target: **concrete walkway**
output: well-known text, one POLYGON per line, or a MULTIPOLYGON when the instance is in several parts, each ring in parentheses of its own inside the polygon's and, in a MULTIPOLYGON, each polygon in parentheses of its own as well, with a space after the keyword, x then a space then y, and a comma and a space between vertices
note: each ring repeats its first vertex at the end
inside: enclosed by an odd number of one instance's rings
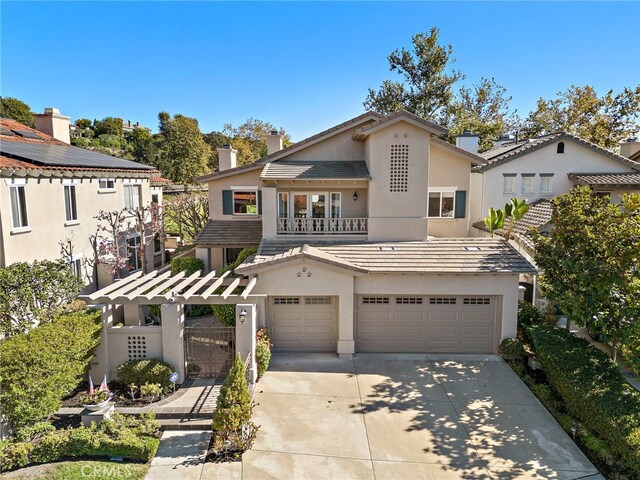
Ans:
POLYGON ((204 462, 211 437, 211 430, 207 431, 165 431, 162 435, 158 451, 152 462, 145 480, 201 480, 204 462))

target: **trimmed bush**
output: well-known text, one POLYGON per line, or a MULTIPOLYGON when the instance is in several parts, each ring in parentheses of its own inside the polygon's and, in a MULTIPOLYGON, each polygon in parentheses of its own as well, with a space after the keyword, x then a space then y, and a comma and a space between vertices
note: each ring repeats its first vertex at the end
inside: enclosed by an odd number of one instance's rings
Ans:
MULTIPOLYGON (((212 310, 221 323, 228 326, 235 326, 236 319, 235 316, 235 305, 225 304, 227 305, 212 305, 212 310)), ((250 256, 256 253, 256 248, 244 248, 238 255, 237 259, 232 263, 227 265, 221 270, 220 274, 224 274, 228 271, 234 273, 236 268, 250 256)), ((225 287, 221 287, 216 293, 221 293, 224 291, 225 287)), ((237 289, 238 294, 242 289, 237 289)))
POLYGON ((57 316, 52 322, 40 325, 28 333, 15 336, 0 343, 0 404, 2 411, 12 429, 16 430, 47 418, 62 406, 62 398, 71 393, 83 379, 87 371, 89 362, 100 340, 101 323, 99 311, 86 311, 57 316))
POLYGON ((532 304, 526 301, 520 300, 518 304, 517 320, 520 327, 524 327, 536 324, 542 324, 544 316, 541 311, 532 304))
POLYGON ((168 392, 171 388, 171 383, 168 378, 173 371, 173 367, 166 363, 155 359, 144 359, 140 360, 130 360, 117 367, 117 380, 127 386, 132 391, 139 391, 142 386, 146 384, 159 384, 164 392, 168 392))
POLYGON ((202 260, 194 257, 186 256, 171 259, 171 267, 172 275, 175 275, 180 272, 185 271, 187 276, 192 274, 199 270, 204 270, 205 266, 202 260))
POLYGON ((251 418, 251 400, 249 394, 246 378, 246 369, 239 353, 237 353, 233 364, 221 388, 213 418, 212 426, 213 430, 223 437, 229 436, 233 432, 239 431, 251 418))
POLYGON ((268 332, 266 328, 262 328, 257 331, 256 338, 256 360, 259 378, 263 376, 267 369, 271 358, 271 344, 268 332))
POLYGON ((640 478, 640 393, 634 389, 624 380, 618 368, 605 353, 592 346, 585 340, 577 337, 559 328, 546 325, 536 325, 528 328, 529 335, 551 386, 561 396, 571 415, 580 420, 587 429, 591 431, 607 444, 611 452, 619 457, 625 465, 640 478))
POLYGON ((523 345, 517 338, 506 338, 500 343, 499 350, 500 354, 507 359, 514 360, 520 360, 524 359, 527 355, 523 345))

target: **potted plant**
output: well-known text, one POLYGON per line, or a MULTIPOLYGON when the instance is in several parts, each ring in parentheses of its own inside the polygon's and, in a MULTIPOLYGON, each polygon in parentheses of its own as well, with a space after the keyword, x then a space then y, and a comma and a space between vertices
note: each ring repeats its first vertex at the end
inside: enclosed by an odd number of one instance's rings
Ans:
POLYGON ((106 374, 102 383, 98 389, 94 389, 93 383, 91 377, 89 381, 89 390, 81 396, 82 407, 90 411, 98 411, 105 407, 111 400, 113 396, 108 387, 106 380, 106 374))

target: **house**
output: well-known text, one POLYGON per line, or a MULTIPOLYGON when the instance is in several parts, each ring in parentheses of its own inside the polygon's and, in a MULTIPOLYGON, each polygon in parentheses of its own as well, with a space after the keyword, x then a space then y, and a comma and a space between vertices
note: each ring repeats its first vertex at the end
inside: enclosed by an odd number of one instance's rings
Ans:
MULTIPOLYGON (((8 119, 0 118, 0 212, 0 269, 15 262, 62 258, 60 242, 71 245, 72 254, 68 259, 74 272, 88 284, 92 281, 91 270, 85 260, 94 258, 93 249, 89 241, 89 235, 95 234, 98 224, 95 217, 101 210, 112 211, 146 206, 151 202, 162 203, 162 179, 158 179, 159 173, 153 167, 79 148, 69 145, 69 117, 62 116, 57 109, 49 108, 36 117, 37 130, 8 119)), ((139 238, 130 231, 124 240, 128 246, 129 266, 123 273, 140 269, 139 238)), ((146 258, 162 259, 162 247, 159 241, 147 248, 158 250, 148 254, 146 258)))
POLYGON ((275 131, 268 137, 268 155, 250 165, 236 166, 235 151, 229 144, 219 149, 220 171, 200 178, 209 185, 210 220, 195 240, 198 255, 212 272, 233 261, 242 247, 255 247, 259 251, 235 270, 250 278, 252 293, 264 299, 257 302, 258 324, 269 328, 275 351, 332 352, 347 356, 357 352, 437 352, 482 353, 496 352, 501 339, 515 336, 519 275, 536 273, 532 265, 509 244, 498 238, 468 238, 471 225, 470 168, 488 163, 483 157, 469 151, 478 139, 469 133, 458 138, 457 147, 439 139, 448 130, 404 111, 385 116, 368 112, 285 148, 275 131))

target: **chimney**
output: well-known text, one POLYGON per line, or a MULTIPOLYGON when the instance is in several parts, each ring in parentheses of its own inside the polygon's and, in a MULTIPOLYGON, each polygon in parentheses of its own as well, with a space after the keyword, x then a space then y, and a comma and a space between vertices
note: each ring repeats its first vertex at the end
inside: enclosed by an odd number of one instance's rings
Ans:
POLYGON ((60 115, 60 110, 56 108, 46 107, 43 114, 36 114, 35 117, 36 129, 53 137, 65 143, 70 144, 70 117, 60 115))
POLYGON ((620 155, 629 158, 640 150, 640 141, 636 138, 630 138, 625 141, 620 143, 620 155))
POLYGON ((456 146, 460 148, 475 154, 479 153, 478 152, 478 148, 479 136, 470 132, 469 130, 465 130, 461 135, 456 136, 456 146))
POLYGON ((280 135, 278 131, 272 130, 268 136, 267 134, 267 154, 271 154, 276 152, 282 150, 283 146, 282 141, 282 135, 280 135))
POLYGON ((219 158, 219 171, 221 172, 225 170, 231 169, 236 167, 236 160, 237 150, 233 149, 230 144, 225 144, 217 150, 219 158))

